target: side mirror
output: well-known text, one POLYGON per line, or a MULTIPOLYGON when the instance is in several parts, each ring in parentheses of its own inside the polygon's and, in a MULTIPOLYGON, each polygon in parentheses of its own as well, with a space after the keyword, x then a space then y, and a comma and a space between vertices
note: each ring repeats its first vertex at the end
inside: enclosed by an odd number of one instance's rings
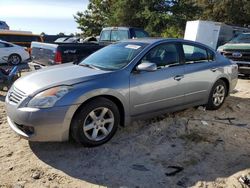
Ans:
POLYGON ((136 70, 139 71, 143 71, 152 72, 157 70, 157 65, 155 63, 147 62, 149 61, 144 61, 136 67, 136 70))

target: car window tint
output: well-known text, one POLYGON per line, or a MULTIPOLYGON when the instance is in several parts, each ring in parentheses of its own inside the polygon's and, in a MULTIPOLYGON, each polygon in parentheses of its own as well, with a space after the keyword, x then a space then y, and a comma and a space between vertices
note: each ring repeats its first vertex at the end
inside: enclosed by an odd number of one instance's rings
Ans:
POLYGON ((185 45, 184 43, 183 47, 185 58, 185 62, 188 63, 195 63, 206 62, 208 61, 208 57, 207 52, 205 49, 195 46, 191 45, 185 45))
POLYGON ((128 39, 128 31, 126 30, 112 30, 111 33, 111 41, 118 41, 128 39))
POLYGON ((147 53, 142 60, 143 61, 147 61, 156 64, 158 68, 162 68, 167 66, 171 66, 179 64, 179 58, 177 49, 176 45, 172 44, 162 44, 154 48, 147 53))
POLYGON ((105 30, 103 31, 102 31, 100 39, 102 41, 110 41, 110 36, 111 30, 105 30))

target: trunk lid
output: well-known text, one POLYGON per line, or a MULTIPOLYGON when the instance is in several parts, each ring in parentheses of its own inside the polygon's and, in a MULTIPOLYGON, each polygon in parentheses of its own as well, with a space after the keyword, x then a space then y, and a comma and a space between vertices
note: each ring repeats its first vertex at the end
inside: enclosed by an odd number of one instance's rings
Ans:
POLYGON ((32 42, 31 47, 32 51, 31 53, 32 61, 39 64, 47 66, 50 65, 59 64, 55 62, 55 59, 58 54, 57 53, 58 44, 43 43, 37 42, 32 42))

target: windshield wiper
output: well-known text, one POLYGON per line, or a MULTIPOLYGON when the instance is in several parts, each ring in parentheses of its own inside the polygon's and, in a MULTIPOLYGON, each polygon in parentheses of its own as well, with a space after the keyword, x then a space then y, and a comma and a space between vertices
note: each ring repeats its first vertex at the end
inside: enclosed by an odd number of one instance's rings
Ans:
POLYGON ((100 69, 92 65, 86 64, 82 64, 84 63, 78 65, 81 66, 82 66, 94 69, 99 70, 100 70, 100 69))

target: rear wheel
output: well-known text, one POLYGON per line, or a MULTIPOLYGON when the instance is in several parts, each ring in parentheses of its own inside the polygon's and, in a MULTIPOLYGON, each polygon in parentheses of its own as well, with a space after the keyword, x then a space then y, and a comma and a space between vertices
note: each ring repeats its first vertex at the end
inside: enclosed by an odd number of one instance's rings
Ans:
POLYGON ((13 54, 11 55, 10 55, 8 59, 8 63, 13 65, 17 65, 21 63, 21 57, 17 54, 13 54))
POLYGON ((222 80, 218 80, 214 85, 210 93, 209 100, 206 106, 207 109, 210 110, 216 110, 220 108, 224 102, 225 99, 227 95, 227 87, 224 81, 222 80))
POLYGON ((103 144, 111 139, 114 135, 117 130, 120 120, 120 116, 119 111, 115 103, 105 98, 98 98, 85 104, 79 112, 75 116, 72 122, 71 127, 71 135, 75 141, 79 142, 85 146, 97 146, 103 144))

